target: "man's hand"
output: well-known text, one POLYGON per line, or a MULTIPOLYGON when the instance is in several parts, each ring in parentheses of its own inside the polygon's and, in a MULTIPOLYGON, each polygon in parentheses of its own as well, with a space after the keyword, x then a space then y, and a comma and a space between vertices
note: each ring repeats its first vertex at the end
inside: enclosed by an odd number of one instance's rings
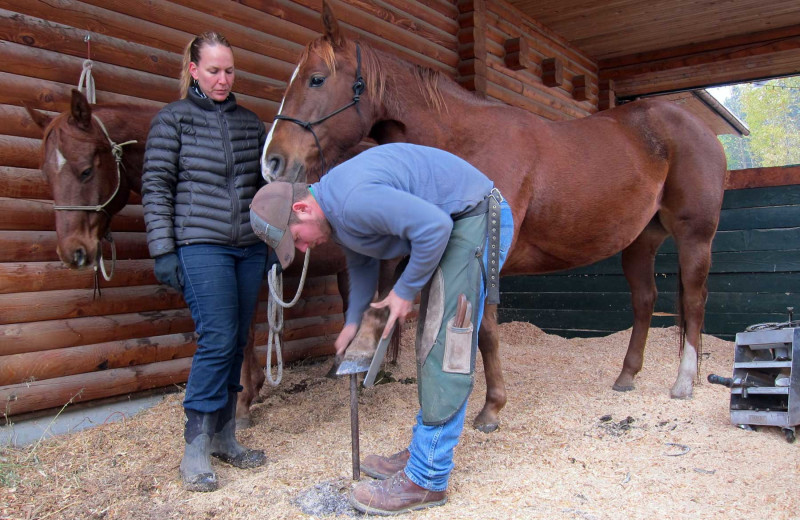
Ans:
POLYGON ((335 345, 336 355, 339 356, 343 355, 345 351, 354 338, 358 330, 358 325, 350 323, 344 326, 344 327, 335 341, 335 345))
POLYGON ((384 300, 370 304, 372 308, 379 309, 388 307, 390 313, 384 330, 381 337, 386 339, 390 334, 396 321, 401 325, 413 308, 413 301, 407 300, 397 295, 393 289, 384 300))

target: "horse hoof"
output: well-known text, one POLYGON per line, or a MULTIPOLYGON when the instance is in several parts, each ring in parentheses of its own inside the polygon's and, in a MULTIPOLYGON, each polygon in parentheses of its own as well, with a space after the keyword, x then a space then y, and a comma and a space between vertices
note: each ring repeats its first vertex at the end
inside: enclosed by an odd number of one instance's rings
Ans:
POLYGON ((250 428, 252 426, 252 422, 250 418, 251 417, 242 417, 236 419, 236 424, 235 422, 236 430, 240 431, 246 429, 250 428))
POLYGON ((688 400, 692 398, 693 396, 693 392, 683 393, 684 392, 677 393, 673 393, 671 390, 670 395, 671 399, 682 400, 688 400))
POLYGON ((632 391, 635 389, 634 385, 620 385, 615 383, 612 387, 613 390, 620 392, 627 392, 632 391))
POLYGON ((495 431, 498 429, 499 425, 496 423, 480 424, 476 422, 473 427, 477 430, 487 434, 495 431))

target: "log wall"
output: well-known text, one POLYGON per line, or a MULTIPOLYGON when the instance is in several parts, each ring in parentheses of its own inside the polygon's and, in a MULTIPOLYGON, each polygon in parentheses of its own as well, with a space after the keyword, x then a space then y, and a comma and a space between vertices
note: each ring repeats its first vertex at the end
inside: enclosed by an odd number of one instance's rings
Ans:
MULTIPOLYGON (((186 382, 194 349, 193 322, 180 295, 156 282, 146 245, 140 196, 132 195, 129 204, 112 222, 118 260, 112 281, 100 281, 100 295, 95 296, 93 273, 64 269, 57 257, 51 192, 39 167, 40 130, 29 120, 22 104, 53 113, 66 110, 86 57, 92 58, 98 102, 121 102, 156 108, 176 99, 182 49, 195 34, 209 29, 224 33, 233 46, 237 69, 235 92, 240 103, 255 112, 269 125, 277 110, 287 82, 304 47, 321 29, 319 0, 153 0, 145 3, 126 0, 4 0, 0 12, 0 135, 0 403, 6 416, 186 382)), ((551 120, 581 117, 597 110, 597 67, 581 54, 502 0, 348 0, 331 2, 343 31, 417 64, 439 70, 482 95, 527 109, 551 120), (513 42, 519 42, 515 62, 513 42)), ((332 353, 332 343, 342 324, 342 305, 333 274, 310 279, 298 306, 286 312, 284 355, 287 360, 332 353)), ((266 358, 266 288, 257 313, 256 350, 262 363, 266 358)), ((289 278, 287 295, 298 280, 289 278)))

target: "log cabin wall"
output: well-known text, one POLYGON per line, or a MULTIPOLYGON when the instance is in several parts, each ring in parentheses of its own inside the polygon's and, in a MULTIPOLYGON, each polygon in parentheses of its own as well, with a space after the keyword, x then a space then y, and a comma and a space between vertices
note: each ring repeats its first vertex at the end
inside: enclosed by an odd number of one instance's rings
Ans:
POLYGON ((525 15, 503 0, 485 0, 486 52, 486 93, 488 97, 525 109, 546 119, 555 121, 583 117, 597 111, 598 99, 598 71, 596 63, 536 21, 525 15))
MULTIPOLYGON (((195 346, 192 319, 180 295, 155 281, 147 249, 140 197, 133 194, 128 206, 111 222, 118 260, 111 282, 101 281, 100 297, 93 297, 94 274, 65 269, 57 258, 51 191, 39 167, 40 131, 28 117, 21 104, 53 113, 68 109, 71 89, 77 84, 88 49, 84 37, 89 34, 98 102, 122 102, 159 107, 176 99, 182 50, 194 34, 211 29, 224 33, 233 46, 238 71, 234 91, 240 104, 255 111, 269 126, 277 110, 287 82, 306 43, 320 33, 319 1, 191 0, 132 2, 125 0, 63 0, 55 4, 39 0, 5 0, 0 11, 0 81, 5 86, 0 96, 0 405, 7 416, 185 382, 195 346)), ((455 76, 458 62, 457 7, 447 0, 370 2, 353 0, 333 5, 344 31, 411 60, 455 76)), ((298 305, 285 312, 284 360, 331 353, 333 341, 342 325, 342 307, 334 274, 310 279, 298 305)), ((266 287, 257 314, 256 349, 261 362, 266 361, 266 287)), ((297 279, 288 279, 286 293, 295 290, 297 279)))
MULTIPOLYGON (((5 87, 0 95, 0 290, 0 401, 7 416, 186 382, 195 345, 192 320, 180 294, 156 283, 147 249, 140 197, 134 195, 112 224, 118 259, 112 281, 100 283, 100 296, 95 298, 93 273, 67 270, 57 259, 52 196, 39 166, 40 131, 29 119, 21 104, 53 113, 66 110, 86 57, 92 58, 98 102, 121 102, 158 107, 176 99, 182 49, 194 34, 211 29, 224 33, 233 46, 237 69, 235 92, 239 101, 269 124, 275 115, 285 86, 305 45, 320 32, 319 0, 185 0, 138 2, 123 0, 61 0, 57 5, 40 0, 5 0, 0 11, 0 79, 5 87), (90 56, 85 36, 90 35, 90 56)), ((345 0, 332 5, 344 31, 413 62, 442 71, 478 93, 554 119, 581 117, 596 110, 597 90, 596 65, 505 2, 493 0, 387 0, 383 1, 345 0), (518 42, 517 61, 512 58, 514 39, 518 42)), ((285 361, 332 353, 332 343, 342 324, 342 306, 334 275, 311 278, 297 307, 287 310, 283 345, 285 361)), ((261 362, 266 358, 266 286, 257 312, 256 351, 261 362)), ((286 293, 295 290, 297 279, 288 279, 286 293)))

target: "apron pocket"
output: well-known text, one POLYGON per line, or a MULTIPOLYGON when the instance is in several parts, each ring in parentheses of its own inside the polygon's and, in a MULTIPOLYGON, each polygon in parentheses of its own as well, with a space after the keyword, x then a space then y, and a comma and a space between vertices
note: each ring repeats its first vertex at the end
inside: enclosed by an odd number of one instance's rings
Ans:
POLYGON ((473 328, 472 324, 465 328, 453 327, 454 318, 448 321, 446 331, 444 355, 442 365, 442 371, 451 373, 466 374, 471 374, 471 360, 473 328))

